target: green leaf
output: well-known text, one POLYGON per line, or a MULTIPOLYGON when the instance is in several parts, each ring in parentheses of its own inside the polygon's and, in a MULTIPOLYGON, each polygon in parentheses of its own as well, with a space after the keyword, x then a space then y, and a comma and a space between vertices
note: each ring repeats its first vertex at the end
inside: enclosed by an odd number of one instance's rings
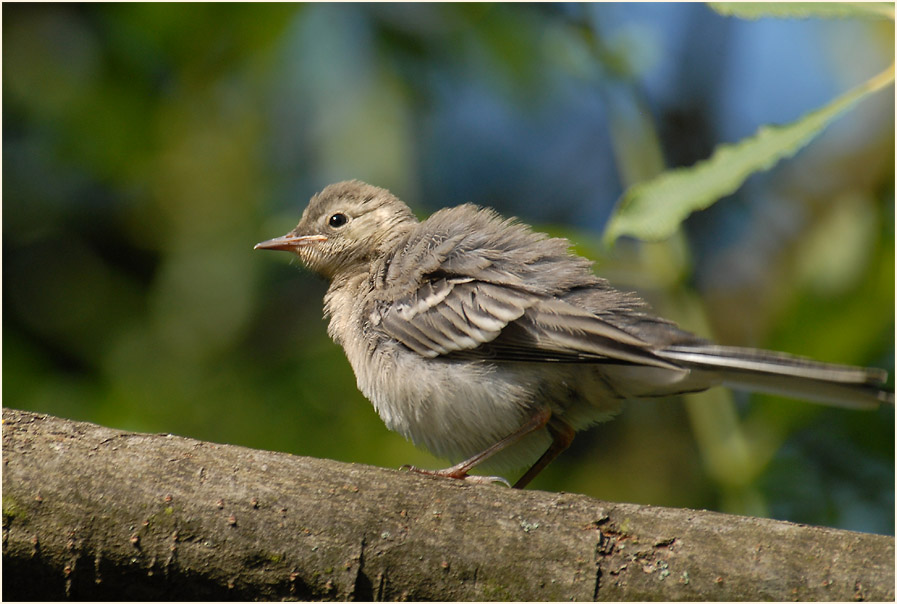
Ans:
POLYGON ((630 235, 643 240, 658 241, 671 236, 687 216, 697 210, 705 209, 721 198, 735 192, 750 175, 769 169, 782 159, 792 156, 806 145, 832 121, 862 98, 894 81, 894 64, 889 69, 839 97, 827 105, 805 115, 796 121, 785 125, 764 125, 752 136, 736 143, 718 145, 711 157, 690 167, 670 170, 649 181, 638 183, 625 192, 607 226, 604 236, 605 243, 611 245, 620 235, 630 235))
POLYGON ((894 20, 894 4, 887 2, 746 2, 712 2, 708 5, 718 13, 724 16, 734 16, 746 19, 757 19, 767 17, 790 18, 869 18, 894 20))

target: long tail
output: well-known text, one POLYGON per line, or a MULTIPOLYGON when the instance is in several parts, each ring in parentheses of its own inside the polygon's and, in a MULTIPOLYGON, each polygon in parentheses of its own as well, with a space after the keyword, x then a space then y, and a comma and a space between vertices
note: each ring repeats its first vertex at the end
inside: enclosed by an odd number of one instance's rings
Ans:
POLYGON ((777 394, 855 409, 873 409, 884 403, 894 404, 894 391, 886 389, 887 372, 881 369, 870 369, 823 363, 808 359, 776 352, 744 348, 710 345, 670 346, 654 352, 660 357, 692 369, 710 373, 724 384, 733 388, 777 394))

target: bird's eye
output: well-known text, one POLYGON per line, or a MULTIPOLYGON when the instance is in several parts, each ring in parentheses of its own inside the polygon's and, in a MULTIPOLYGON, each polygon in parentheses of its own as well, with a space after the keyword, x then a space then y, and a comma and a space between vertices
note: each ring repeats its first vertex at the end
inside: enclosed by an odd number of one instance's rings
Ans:
POLYGON ((329 225, 334 228, 338 228, 344 225, 348 222, 348 218, 345 214, 341 213, 336 213, 331 215, 328 221, 329 225))

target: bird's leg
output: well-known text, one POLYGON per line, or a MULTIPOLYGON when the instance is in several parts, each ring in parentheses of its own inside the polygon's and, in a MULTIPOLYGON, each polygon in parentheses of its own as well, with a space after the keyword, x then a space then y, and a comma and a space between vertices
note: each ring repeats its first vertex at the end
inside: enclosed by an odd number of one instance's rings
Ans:
MULTIPOLYGON (((551 410, 546 408, 540 410, 535 414, 522 426, 518 430, 503 438, 483 451, 466 460, 448 468, 440 470, 429 470, 408 466, 402 468, 414 472, 429 475, 463 479, 479 483, 503 482, 508 485, 506 480, 500 477, 468 476, 468 472, 480 463, 509 446, 517 442, 525 436, 545 426, 551 418, 551 410)), ((540 458, 527 474, 531 478, 567 446, 572 438, 572 433, 567 444, 542 463, 548 452, 540 458), (539 466, 534 474, 532 470, 539 466)), ((554 447, 557 440, 552 431, 552 435, 555 439, 548 451, 554 447)))
POLYGON ((566 422, 559 418, 554 418, 547 424, 547 428, 553 440, 550 446, 536 462, 513 486, 513 488, 522 489, 554 459, 570 446, 575 436, 575 430, 566 422))

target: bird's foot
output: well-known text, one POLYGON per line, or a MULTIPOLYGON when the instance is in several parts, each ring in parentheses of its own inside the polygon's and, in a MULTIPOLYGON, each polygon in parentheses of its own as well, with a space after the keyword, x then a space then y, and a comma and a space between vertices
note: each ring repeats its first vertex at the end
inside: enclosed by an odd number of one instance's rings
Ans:
POLYGON ((440 470, 432 470, 420 468, 410 465, 403 465, 400 469, 424 475, 451 478, 461 480, 473 484, 485 484, 502 483, 510 488, 511 485, 504 477, 494 476, 469 475, 465 470, 458 469, 457 467, 452 467, 440 470))

